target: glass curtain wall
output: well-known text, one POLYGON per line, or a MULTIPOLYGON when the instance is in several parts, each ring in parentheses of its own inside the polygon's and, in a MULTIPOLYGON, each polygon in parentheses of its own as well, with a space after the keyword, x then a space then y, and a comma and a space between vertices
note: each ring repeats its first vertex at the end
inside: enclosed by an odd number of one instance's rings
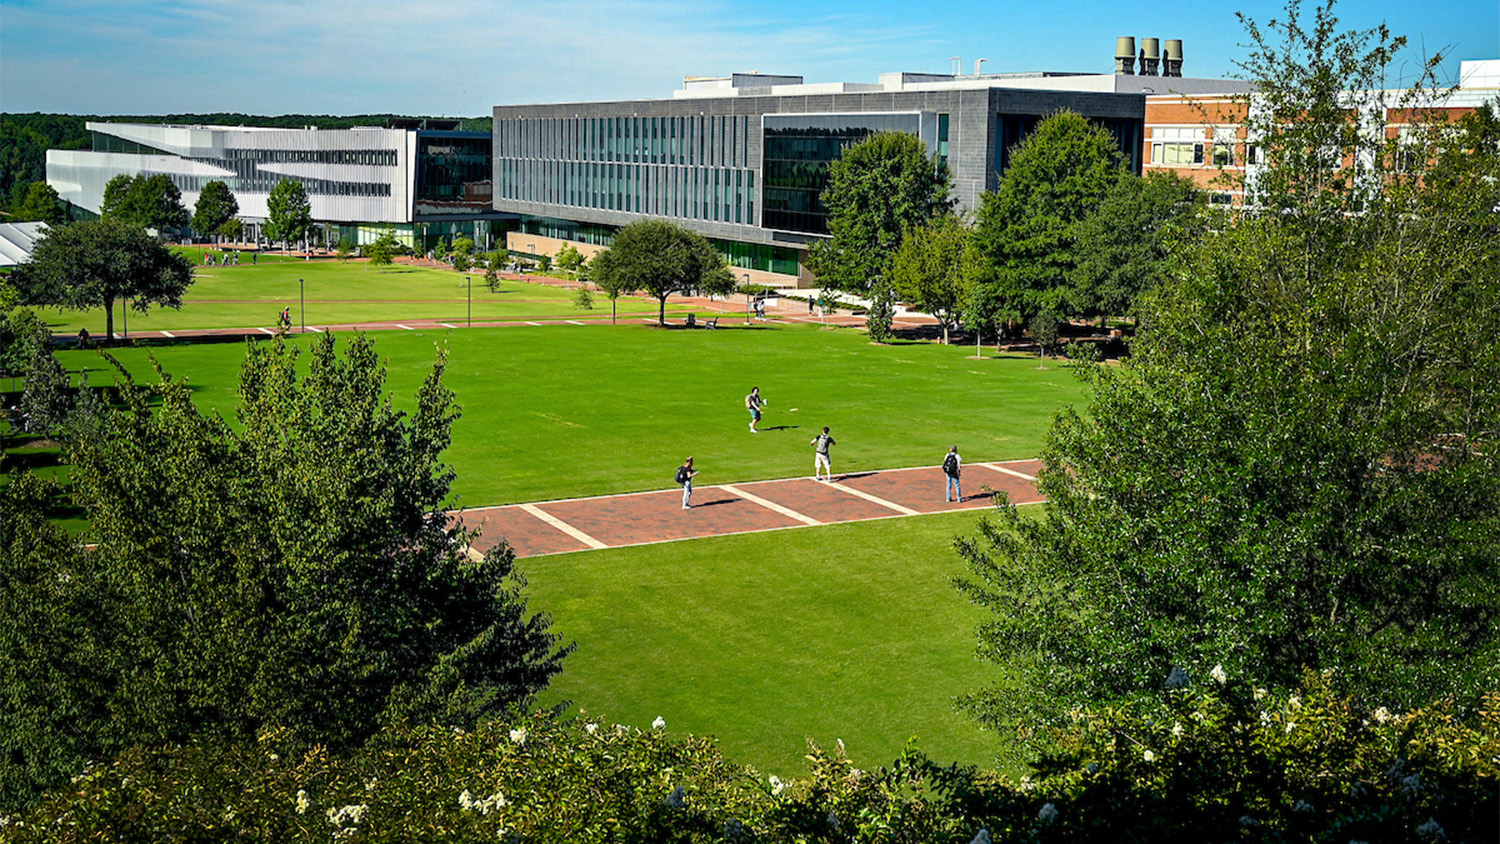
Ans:
POLYGON ((829 234, 828 213, 820 198, 828 183, 829 166, 846 148, 878 132, 899 132, 920 135, 920 114, 853 114, 765 115, 763 122, 764 209, 761 224, 766 228, 814 234, 829 234))

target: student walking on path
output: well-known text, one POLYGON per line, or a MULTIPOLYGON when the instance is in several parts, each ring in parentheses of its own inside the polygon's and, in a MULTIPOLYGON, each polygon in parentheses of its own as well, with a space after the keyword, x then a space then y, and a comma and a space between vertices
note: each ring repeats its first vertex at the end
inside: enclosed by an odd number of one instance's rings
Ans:
POLYGON ((758 433, 757 425, 761 418, 762 414, 761 410, 766 403, 760 394, 758 386, 752 388, 751 392, 745 397, 745 405, 751 416, 749 427, 752 433, 758 433))
POLYGON ((815 451, 815 469, 814 480, 819 480, 819 470, 825 470, 827 475, 827 481, 832 482, 831 462, 829 452, 829 447, 837 443, 830 435, 830 430, 826 425, 820 434, 812 439, 811 443, 815 451))
POLYGON ((946 478, 945 495, 945 501, 953 501, 962 502, 963 498, 960 485, 960 478, 962 462, 956 445, 952 445, 949 452, 945 456, 942 466, 946 478))
POLYGON ((693 468, 693 459, 690 455, 677 470, 676 481, 683 487, 683 509, 691 509, 692 479, 698 472, 693 468))

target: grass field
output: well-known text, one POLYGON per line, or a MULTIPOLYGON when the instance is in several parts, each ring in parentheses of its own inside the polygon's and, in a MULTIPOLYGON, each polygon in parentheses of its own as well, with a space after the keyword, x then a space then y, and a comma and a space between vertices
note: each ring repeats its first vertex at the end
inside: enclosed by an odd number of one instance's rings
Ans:
MULTIPOLYGON (((269 256, 256 266, 195 266, 195 283, 187 290, 181 310, 153 308, 145 315, 132 311, 127 317, 131 332, 267 326, 273 327, 283 307, 291 307, 294 324, 322 325, 426 318, 452 322, 467 319, 469 290, 464 273, 399 265, 378 271, 361 262, 276 260, 269 256)), ((487 321, 552 317, 582 320, 609 320, 609 300, 597 296, 592 311, 574 305, 571 290, 506 280, 494 294, 486 288, 482 273, 471 273, 473 319, 487 321)), ((98 337, 105 331, 104 309, 76 310, 37 308, 57 332, 74 333, 83 326, 98 337)), ((655 316, 657 303, 638 298, 622 298, 618 304, 621 315, 655 316)), ((120 303, 115 304, 115 331, 122 332, 126 321, 120 303)))
MULTIPOLYGON (((389 361, 389 387, 400 407, 410 402, 440 343, 450 348, 449 384, 464 409, 446 459, 457 469, 456 505, 477 506, 666 488, 683 457, 695 455, 702 485, 811 474, 810 438, 825 424, 833 429, 835 470, 845 472, 937 463, 949 444, 957 444, 969 462, 1036 456, 1053 411, 1082 397, 1080 386, 1067 368, 1055 363, 1040 371, 1034 357, 972 358, 973 348, 927 344, 874 346, 854 329, 825 330, 809 325, 730 327, 714 331, 666 330, 637 324, 612 327, 558 326, 381 333, 376 347, 389 361), (758 434, 750 434, 742 397, 756 384, 770 403, 758 434)), ((149 374, 148 354, 194 386, 201 404, 231 416, 243 348, 237 343, 118 349, 116 356, 135 373, 149 374)), ((88 365, 94 385, 113 375, 93 352, 65 351, 59 357, 71 371, 88 365)))
POLYGON ((533 607, 552 611, 557 630, 579 645, 545 695, 544 702, 571 701, 594 717, 644 728, 660 715, 671 730, 716 735, 729 758, 782 776, 804 773, 808 736, 829 749, 841 738, 857 767, 890 764, 910 739, 937 761, 1013 765, 1010 748, 952 706, 952 697, 978 688, 999 676, 999 668, 974 660, 974 627, 984 616, 948 584, 963 568, 950 546, 954 535, 973 532, 977 513, 957 513, 725 537, 523 560, 533 607))
MULTIPOLYGON (((675 465, 694 454, 703 485, 810 474, 812 433, 826 424, 833 429, 835 469, 844 472, 935 463, 953 442, 970 462, 1036 456, 1054 410, 1084 397, 1068 368, 1025 357, 974 357, 972 348, 919 344, 871 345, 860 331, 799 325, 729 326, 718 331, 663 330, 635 323, 617 326, 555 326, 377 333, 376 348, 389 362, 388 387, 398 407, 408 406, 440 343, 451 351, 447 381, 464 409, 446 458, 456 469, 456 504, 470 506, 667 488, 675 465), (760 434, 750 434, 742 397, 757 384, 770 402, 760 434)), ((558 630, 580 646, 545 696, 548 703, 566 701, 613 722, 643 725, 662 715, 671 729, 718 735, 729 757, 782 775, 801 771, 806 736, 828 745, 842 738, 859 766, 887 764, 911 737, 936 759, 991 764, 1006 747, 951 708, 951 699, 998 677, 999 669, 972 660, 973 629, 980 616, 948 584, 961 569, 950 539, 972 530, 977 514, 963 512, 525 559, 532 609, 553 612, 558 630)), ((184 344, 115 350, 131 371, 150 378, 148 354, 194 386, 200 405, 232 417, 242 343, 184 344)), ((93 352, 65 351, 58 356, 71 371, 88 366, 93 384, 108 382, 111 373, 93 352)))

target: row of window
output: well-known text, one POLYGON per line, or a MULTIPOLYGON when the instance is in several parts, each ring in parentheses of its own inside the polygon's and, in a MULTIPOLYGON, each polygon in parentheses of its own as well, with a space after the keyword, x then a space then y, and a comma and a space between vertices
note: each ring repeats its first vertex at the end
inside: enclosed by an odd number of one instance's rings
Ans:
POLYGON ((505 158, 732 167, 748 167, 751 132, 749 116, 621 117, 601 118, 512 118, 496 120, 496 154, 505 158))
MULTIPOLYGON (((200 192, 209 181, 224 181, 234 193, 268 193, 279 182, 286 179, 300 182, 309 196, 355 197, 391 197, 393 187, 388 183, 353 182, 285 176, 276 174, 257 173, 246 176, 229 177, 198 175, 168 174, 181 192, 200 192)), ((223 166, 229 162, 210 162, 223 166)))
MULTIPOLYGON (((1235 147, 1233 143, 1219 142, 1182 142, 1156 142, 1152 144, 1151 163, 1166 166, 1185 166, 1211 164, 1215 166, 1235 166, 1236 160, 1235 147)), ((1255 144, 1245 146, 1246 164, 1259 164, 1259 150, 1255 144)))
POLYGON ((755 175, 753 170, 556 161, 502 159, 497 162, 497 196, 504 199, 620 211, 696 220, 754 224, 755 175))
POLYGON ((227 159, 258 163, 303 163, 396 166, 398 153, 395 149, 317 150, 289 150, 228 148, 223 151, 227 159))

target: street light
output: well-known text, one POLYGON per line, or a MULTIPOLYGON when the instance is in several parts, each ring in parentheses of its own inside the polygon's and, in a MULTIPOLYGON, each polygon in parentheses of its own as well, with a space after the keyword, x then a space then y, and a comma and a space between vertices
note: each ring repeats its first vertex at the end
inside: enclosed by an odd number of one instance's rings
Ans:
POLYGON ((303 279, 299 277, 299 319, 301 323, 301 333, 306 334, 305 311, 305 283, 303 279))
POLYGON ((465 277, 468 294, 468 327, 472 327, 472 287, 471 276, 467 275, 465 277))
POLYGON ((749 272, 741 274, 744 280, 746 300, 746 325, 751 324, 751 295, 749 290, 750 280, 749 272))

